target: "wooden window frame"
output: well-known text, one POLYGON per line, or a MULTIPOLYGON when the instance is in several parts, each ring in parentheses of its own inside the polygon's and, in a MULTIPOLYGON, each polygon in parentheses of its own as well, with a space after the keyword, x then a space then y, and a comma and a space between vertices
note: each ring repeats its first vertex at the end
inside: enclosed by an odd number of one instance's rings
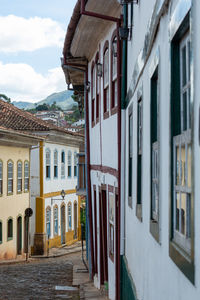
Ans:
POLYGON ((61 152, 61 179, 64 179, 65 177, 65 152, 63 149, 61 152))
POLYGON ((71 178, 72 176, 72 154, 71 150, 68 150, 68 178, 71 178), (70 156, 70 161, 69 159, 70 156))
POLYGON ((131 105, 128 110, 128 206, 131 208, 133 208, 133 187, 133 166, 133 105, 131 105), (131 135, 131 127, 132 129, 132 138, 131 135))
POLYGON ((109 118, 109 112, 110 94, 110 88, 109 79, 110 75, 109 64, 109 43, 107 40, 104 45, 103 56, 103 118, 104 120, 108 118, 109 118), (105 86, 105 54, 108 50, 108 65, 107 69, 108 73, 108 81, 105 86))
POLYGON ((11 217, 9 217, 7 221, 7 241, 13 240, 13 218, 11 217), (11 223, 10 227, 12 224, 11 230, 9 227, 9 222, 11 222, 11 223))
POLYGON ((17 194, 21 194, 23 190, 22 184, 23 180, 23 164, 21 160, 18 160, 17 163, 17 171, 16 169, 17 173, 17 180, 16 184, 17 188, 17 194), (21 165, 21 177, 19 177, 19 172, 18 167, 20 163, 21 165), (21 189, 18 189, 18 182, 20 179, 21 189))
POLYGON ((45 166, 46 168, 45 167, 46 175, 45 173, 46 177, 47 180, 51 179, 51 151, 48 147, 48 149, 46 149, 45 154, 45 166), (47 160, 47 155, 49 152, 49 157, 47 160), (49 163, 48 161, 49 158, 49 163))
MULTIPOLYGON (((97 76, 97 70, 96 73, 96 125, 99 121, 100 117, 100 94, 101 82, 100 77, 97 76)), ((99 62, 99 52, 97 52, 95 60, 95 68, 99 62)))
POLYGON ((47 206, 46 209, 46 221, 45 219, 46 223, 46 231, 47 239, 50 239, 51 235, 51 207, 49 206, 47 206), (48 236, 47 228, 47 224, 50 224, 50 233, 48 236), (47 212, 49 212, 50 214, 50 221, 47 222, 47 215, 48 217, 47 212))
POLYGON ((58 205, 55 205, 53 208, 53 221, 54 219, 53 228, 54 236, 58 236, 58 205), (55 221, 57 220, 57 233, 55 230, 55 221), (57 210, 57 219, 55 217, 55 210, 57 210))
POLYGON ((111 99, 110 103, 111 115, 113 115, 117 113, 118 99, 119 90, 118 89, 118 62, 117 57, 114 57, 113 49, 112 45, 115 39, 118 44, 117 37, 117 33, 116 29, 113 33, 111 40, 111 56, 110 71, 111 77, 110 75, 111 93, 111 99), (115 60, 116 58, 116 73, 114 77, 113 75, 113 56, 115 60), (117 96, 115 100, 115 97, 115 87, 117 90, 117 96))
POLYGON ((24 192, 29 192, 30 186, 30 166, 29 161, 26 160, 24 163, 24 192), (28 166, 28 176, 26 176, 26 163, 28 166), (26 181, 28 182, 27 187, 29 188, 26 188, 26 181))
POLYGON ((93 128, 95 125, 95 106, 96 90, 96 83, 94 82, 95 80, 95 73, 96 75, 95 64, 93 60, 91 70, 91 123, 93 128))
MULTIPOLYGON (((190 191, 187 191, 186 184, 189 178, 184 179, 184 183, 181 188, 183 193, 185 192, 190 194, 190 207, 189 211, 190 219, 190 247, 183 245, 183 240, 179 239, 175 234, 175 231, 177 219, 177 211, 175 208, 176 201, 175 194, 177 188, 179 188, 180 184, 177 187, 177 166, 180 167, 175 159, 176 155, 175 147, 179 147, 183 144, 187 145, 191 144, 191 153, 193 152, 193 138, 192 126, 186 130, 183 128, 181 100, 181 82, 180 51, 181 43, 185 36, 191 36, 190 21, 190 12, 187 11, 180 24, 176 29, 171 36, 171 110, 171 179, 171 195, 169 221, 169 254, 172 260, 189 280, 195 285, 195 273, 194 254, 195 250, 194 243, 194 190, 192 185, 190 191)), ((191 115, 191 120, 193 120, 192 116, 193 112, 193 95, 192 91, 190 95, 191 115)), ((193 155, 191 154, 191 182, 192 182, 194 174, 193 161, 193 155)), ((193 67, 192 69, 193 60, 191 59, 192 55, 191 55, 189 63, 190 76, 192 77, 193 67)), ((182 9, 182 6, 177 6, 177 11, 182 9)), ((181 176, 181 186, 182 184, 182 174, 181 176)), ((181 201, 179 206, 181 208, 181 201)), ((185 210, 188 210, 187 206, 185 210)), ((179 219, 180 223, 181 219, 179 219)))
POLYGON ((13 195, 14 181, 13 177, 14 173, 14 162, 12 160, 8 160, 7 165, 7 181, 8 179, 7 184, 7 194, 8 196, 13 195), (12 164, 12 178, 9 178, 9 174, 8 167, 9 169, 9 164, 12 164), (9 191, 9 181, 11 181, 12 185, 12 189, 13 190, 9 191))
POLYGON ((54 179, 57 179, 58 177, 58 151, 56 150, 54 150, 54 179), (55 153, 57 155, 55 160, 55 153), (55 175, 56 173, 56 177, 55 175))

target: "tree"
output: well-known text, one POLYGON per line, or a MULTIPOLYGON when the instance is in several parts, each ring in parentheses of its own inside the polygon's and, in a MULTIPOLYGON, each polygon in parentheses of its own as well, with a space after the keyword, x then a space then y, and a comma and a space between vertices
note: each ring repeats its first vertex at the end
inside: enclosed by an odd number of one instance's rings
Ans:
POLYGON ((5 102, 11 103, 11 98, 10 98, 3 94, 0 94, 0 98, 5 98, 3 99, 7 101, 5 102))

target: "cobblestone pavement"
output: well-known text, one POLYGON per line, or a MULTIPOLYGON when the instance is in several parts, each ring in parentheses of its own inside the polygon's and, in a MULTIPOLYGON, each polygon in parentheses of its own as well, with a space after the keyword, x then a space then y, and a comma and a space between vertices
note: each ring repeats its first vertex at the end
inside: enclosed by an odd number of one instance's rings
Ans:
POLYGON ((62 290, 68 288, 65 286, 72 286, 73 276, 73 265, 69 257, 60 257, 48 259, 43 259, 27 263, 23 263, 10 265, 0 265, 0 300, 12 300, 16 299, 25 300, 53 299, 71 299, 76 300, 80 299, 79 296, 79 289, 72 291, 62 290))

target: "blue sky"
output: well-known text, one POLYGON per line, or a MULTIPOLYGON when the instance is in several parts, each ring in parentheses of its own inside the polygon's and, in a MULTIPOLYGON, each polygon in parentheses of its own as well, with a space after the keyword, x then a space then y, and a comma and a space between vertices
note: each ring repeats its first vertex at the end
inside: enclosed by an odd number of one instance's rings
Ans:
POLYGON ((4 93, 13 100, 35 102, 44 98, 52 93, 64 90, 66 87, 64 76, 60 67, 60 58, 62 55, 62 49, 67 28, 76 0, 0 0, 0 89, 0 93, 4 93))

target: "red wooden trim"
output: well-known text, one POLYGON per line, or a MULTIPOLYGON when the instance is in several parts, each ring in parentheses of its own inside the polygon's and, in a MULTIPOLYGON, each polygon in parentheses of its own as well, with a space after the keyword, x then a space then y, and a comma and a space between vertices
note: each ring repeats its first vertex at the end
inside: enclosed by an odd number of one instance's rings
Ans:
MULTIPOLYGON (((100 80, 97 75, 97 71, 96 73, 96 125, 99 121, 100 115, 100 106, 99 108, 100 104, 100 80), (97 82, 99 82, 99 93, 97 93, 97 82), (98 106, 98 110, 97 109, 97 104, 98 106), (97 99, 98 97, 98 101, 97 103, 97 99), (98 113, 97 115, 97 110, 98 112, 98 113)), ((96 65, 99 60, 99 50, 96 54, 95 59, 95 63, 96 65)))
POLYGON ((93 60, 91 67, 91 94, 90 92, 91 98, 91 127, 93 128, 95 125, 95 95, 93 95, 93 75, 95 64, 95 63, 93 60))
MULTIPOLYGON (((108 48, 108 63, 110 63, 109 58, 110 58, 109 53, 109 42, 107 39, 104 44, 103 51, 103 118, 106 119, 109 117, 109 107, 106 106, 106 112, 105 109, 106 101, 104 83, 104 68, 105 62, 104 64, 105 53, 108 48)), ((108 80, 108 85, 106 89, 108 89, 108 93, 110 97, 110 88, 109 77, 108 80)), ((108 68, 108 78, 109 76, 109 72, 110 74, 109 69, 109 65, 108 68)))
MULTIPOLYGON (((117 78, 113 81, 112 75, 113 67, 113 62, 112 58, 113 54, 112 45, 114 39, 117 38, 117 29, 115 29, 112 35, 111 40, 111 53, 110 70, 110 80, 111 92, 110 107, 111 111, 111 115, 115 114, 116 112, 117 114, 117 110, 116 108, 118 105, 118 98, 117 100, 117 104, 115 107, 114 103, 114 99, 113 84, 116 80, 117 82, 117 78)), ((118 61, 117 59, 117 63, 118 65, 118 61)), ((117 76, 118 78, 118 75, 117 76)))
POLYGON ((107 173, 116 177, 117 179, 118 177, 118 170, 111 167, 98 165, 90 165, 90 169, 92 170, 99 171, 103 173, 107 173))

